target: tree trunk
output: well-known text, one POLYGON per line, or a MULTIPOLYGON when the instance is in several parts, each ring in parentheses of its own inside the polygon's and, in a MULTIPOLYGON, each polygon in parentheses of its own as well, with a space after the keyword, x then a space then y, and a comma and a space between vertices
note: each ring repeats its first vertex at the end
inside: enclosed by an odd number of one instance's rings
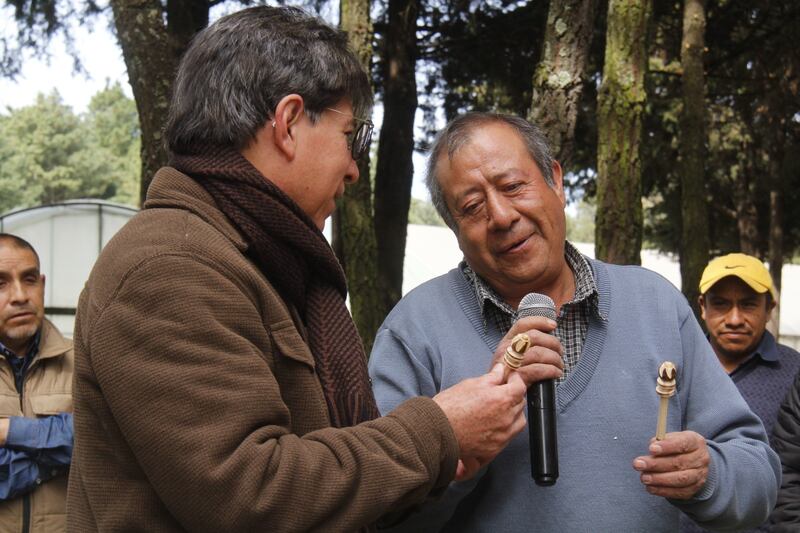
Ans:
POLYGON ((583 89, 586 63, 593 36, 593 27, 597 0, 566 0, 550 3, 541 59, 533 76, 532 98, 529 119, 540 127, 548 138, 554 156, 566 171, 571 163, 574 149, 574 133, 581 93, 583 89))
POLYGON ((375 224, 378 252, 379 275, 385 288, 385 308, 391 308, 402 295, 403 270, 413 170, 412 156, 414 147, 414 119, 417 106, 415 63, 417 53, 416 32, 419 4, 417 0, 389 0, 389 22, 385 39, 382 65, 384 89, 384 117, 379 141, 375 199, 375 224))
POLYGON ((735 209, 740 251, 746 254, 759 257, 758 213, 755 204, 755 185, 750 181, 757 171, 754 163, 756 155, 752 143, 744 143, 743 151, 746 155, 743 164, 745 170, 733 178, 733 197, 735 209))
POLYGON ((768 326, 769 331, 778 339, 780 332, 780 296, 782 281, 783 253, 783 203, 779 180, 775 178, 780 177, 780 167, 778 172, 773 179, 770 194, 770 219, 769 242, 769 269, 778 298, 776 306, 773 310, 768 326))
POLYGON ((122 51, 139 116, 141 131, 141 150, 142 172, 140 200, 144 200, 148 186, 155 171, 166 163, 167 156, 162 137, 162 129, 168 106, 171 88, 178 59, 176 51, 163 22, 164 12, 161 2, 154 0, 112 0, 111 4, 117 35, 122 51))
POLYGON ((682 290, 699 321, 700 313, 698 305, 699 283, 703 271, 709 260, 709 249, 708 210, 705 188, 705 80, 703 63, 705 23, 705 0, 686 0, 684 8, 683 35, 681 50, 683 109, 680 118, 681 196, 681 223, 682 233, 680 259, 682 290))
POLYGON ((767 327, 778 341, 780 333, 780 326, 782 275, 784 260, 784 183, 790 183, 792 178, 786 170, 785 160, 786 148, 793 150, 786 135, 787 129, 787 118, 793 113, 785 106, 782 94, 792 94, 791 88, 787 87, 790 76, 786 75, 791 71, 791 67, 782 72, 783 76, 770 78, 774 80, 770 85, 767 99, 769 114, 767 125, 767 134, 770 139, 767 151, 770 203, 768 255, 769 269, 777 296, 777 300, 767 327))
POLYGON ((196 33, 207 26, 209 21, 209 3, 205 0, 168 0, 166 8, 167 18, 167 30, 172 40, 178 59, 185 53, 191 40, 196 33))
POLYGON ((642 195, 640 147, 643 115, 646 101, 644 79, 647 66, 647 30, 650 7, 648 0, 609 0, 607 38, 603 78, 598 97, 598 176, 596 242, 596 256, 602 260, 619 264, 640 264, 642 236, 642 195))
MULTIPOLYGON (((372 189, 370 177, 370 163, 368 158, 359 161, 360 180, 347 188, 333 216, 333 246, 347 274, 351 312, 368 355, 370 353, 376 332, 389 309, 384 307, 383 292, 380 288, 377 261, 377 248, 372 213, 372 189)), ((340 26, 348 35, 349 41, 365 69, 369 73, 373 54, 372 41, 373 32, 369 12, 370 0, 341 0, 340 5, 340 26)))
POLYGON ((751 204, 749 195, 745 195, 739 194, 737 200, 737 228, 739 233, 740 251, 748 255, 759 256, 757 242, 758 238, 757 219, 757 213, 755 207, 751 204))
POLYGON ((120 44, 137 107, 141 129, 141 147, 142 173, 140 199, 144 200, 150 182, 155 172, 167 162, 168 156, 164 145, 162 133, 167 114, 172 85, 181 53, 185 50, 192 36, 208 24, 208 1, 186 0, 170 0, 166 9, 168 21, 166 26, 164 22, 165 9, 160 1, 152 0, 112 0, 111 4, 117 36, 120 44))

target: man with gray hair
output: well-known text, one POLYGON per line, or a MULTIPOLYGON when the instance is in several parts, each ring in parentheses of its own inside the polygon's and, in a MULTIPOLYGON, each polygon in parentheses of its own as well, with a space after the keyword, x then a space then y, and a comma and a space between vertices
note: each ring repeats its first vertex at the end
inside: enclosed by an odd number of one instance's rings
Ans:
POLYGON ((558 475, 554 485, 536 485, 531 478, 528 432, 524 432, 472 479, 452 484, 442 499, 419 508, 396 526, 403 531, 627 531, 676 532, 681 512, 710 529, 739 529, 763 522, 774 505, 780 472, 776 455, 767 444, 764 429, 720 367, 683 295, 664 279, 640 267, 611 265, 582 256, 565 238, 565 198, 560 165, 553 159, 541 131, 525 120, 502 114, 470 113, 451 121, 434 142, 429 160, 427 182, 434 204, 455 234, 465 258, 459 267, 413 290, 395 307, 379 330, 369 365, 379 409, 387 413, 409 398, 421 395, 433 396, 457 382, 482 373, 501 359, 515 334, 526 331, 533 347, 525 352, 518 371, 527 384, 555 378, 558 475), (670 400, 665 439, 653 440, 660 400, 655 390, 657 371, 665 359, 677 366, 677 393, 670 400), (517 318, 520 301, 532 293, 549 296, 555 304, 556 321, 541 317, 517 318))
POLYGON ((297 9, 260 6, 224 17, 196 36, 179 66, 166 134, 172 162, 155 175, 142 210, 104 248, 81 295, 76 322, 75 422, 76 444, 68 495, 68 529, 78 532, 106 530, 155 531, 352 531, 365 528, 383 515, 423 501, 492 459, 522 427, 525 384, 519 375, 505 383, 501 366, 428 397, 411 399, 380 419, 372 393, 362 346, 345 305, 346 286, 342 270, 320 230, 347 185, 359 179, 356 160, 368 152, 372 130, 370 84, 342 33, 297 9))

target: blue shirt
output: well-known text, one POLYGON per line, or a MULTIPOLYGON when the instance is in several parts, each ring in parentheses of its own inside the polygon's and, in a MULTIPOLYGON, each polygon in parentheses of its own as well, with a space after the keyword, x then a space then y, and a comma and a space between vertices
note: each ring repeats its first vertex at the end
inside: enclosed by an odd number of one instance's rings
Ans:
POLYGON ((772 433, 777 417, 779 408, 800 369, 800 353, 787 346, 778 344, 771 332, 765 331, 763 336, 753 354, 729 375, 750 407, 760 417, 772 444, 772 433))
MULTIPOLYGON (((20 417, 9 417, 10 424, 5 445, 0 448, 0 500, 8 500, 32 491, 42 483, 59 475, 67 472, 70 464, 73 444, 73 419, 71 413, 61 413, 57 415, 36 418, 20 417)), ((0 352, 10 364, 14 374, 17 391, 22 395, 25 376, 32 362, 39 350, 40 331, 35 337, 25 357, 18 357, 9 349, 0 342, 0 352)))
POLYGON ((0 353, 7 359, 11 366, 14 374, 17 392, 21 393, 25 373, 31 362, 38 353, 41 336, 41 328, 35 335, 25 357, 18 357, 0 341, 0 353))
POLYGON ((71 413, 62 413, 57 415, 38 418, 10 417, 10 425, 6 445, 0 448, 0 500, 7 500, 24 494, 33 490, 44 482, 68 471, 71 460, 73 444, 73 419, 71 413))

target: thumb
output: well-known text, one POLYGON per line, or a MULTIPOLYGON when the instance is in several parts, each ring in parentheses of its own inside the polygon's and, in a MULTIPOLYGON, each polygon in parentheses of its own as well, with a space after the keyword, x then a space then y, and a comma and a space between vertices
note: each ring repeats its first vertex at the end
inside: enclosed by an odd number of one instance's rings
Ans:
POLYGON ((455 475, 454 480, 459 481, 464 479, 467 473, 467 470, 462 460, 459 458, 455 475))
POLYGON ((504 367, 504 363, 498 363, 493 366, 491 370, 487 375, 490 383, 495 385, 499 385, 503 383, 504 367))

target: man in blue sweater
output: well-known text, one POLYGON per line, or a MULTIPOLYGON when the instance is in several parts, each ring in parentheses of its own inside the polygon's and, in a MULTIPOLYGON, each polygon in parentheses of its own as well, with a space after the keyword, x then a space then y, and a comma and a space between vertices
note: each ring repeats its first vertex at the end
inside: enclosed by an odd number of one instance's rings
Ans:
POLYGON ((610 265, 586 258, 565 240, 565 198, 560 165, 553 159, 541 132, 525 120, 505 115, 471 113, 455 119, 439 134, 430 154, 427 183, 434 205, 454 232, 466 259, 458 268, 417 288, 404 298, 382 324, 372 352, 370 369, 380 410, 386 413, 409 396, 434 394, 464 378, 484 373, 501 356, 515 334, 527 331, 535 347, 526 351, 520 374, 528 384, 544 379, 557 378, 557 415, 560 475, 555 486, 537 486, 530 477, 528 433, 521 434, 488 466, 478 470, 471 480, 452 484, 442 499, 417 509, 395 526, 406 531, 677 531, 681 512, 711 529, 743 529, 763 522, 774 504, 779 481, 779 461, 767 444, 764 429, 722 370, 683 296, 663 278, 639 267, 610 265), (654 442, 659 400, 654 388, 658 366, 667 359, 678 367, 677 393, 670 398, 666 439, 654 442), (544 293, 556 302, 557 322, 536 316, 516 320, 519 301, 528 293, 544 293))

